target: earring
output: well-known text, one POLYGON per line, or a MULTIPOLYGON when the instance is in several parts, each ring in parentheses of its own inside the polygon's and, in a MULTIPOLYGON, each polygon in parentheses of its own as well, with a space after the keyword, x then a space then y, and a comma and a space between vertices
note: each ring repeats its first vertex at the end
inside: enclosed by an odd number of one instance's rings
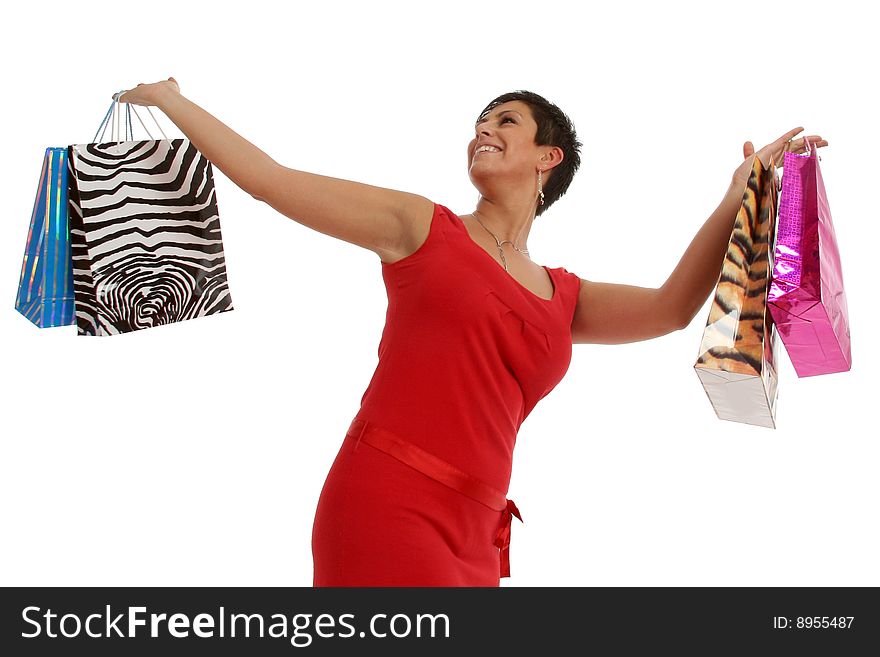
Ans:
POLYGON ((540 205, 544 205, 544 195, 543 191, 541 170, 538 170, 538 192, 540 196, 540 205))

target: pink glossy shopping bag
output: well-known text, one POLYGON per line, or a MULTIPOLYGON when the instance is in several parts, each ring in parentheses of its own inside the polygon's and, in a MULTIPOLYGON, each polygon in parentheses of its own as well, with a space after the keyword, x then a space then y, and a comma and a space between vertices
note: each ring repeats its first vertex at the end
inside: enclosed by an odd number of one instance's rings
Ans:
POLYGON ((847 371, 851 368, 851 350, 849 322, 840 256, 816 149, 805 140, 807 151, 804 155, 785 152, 772 277, 768 298, 768 305, 780 338, 799 377, 847 371))

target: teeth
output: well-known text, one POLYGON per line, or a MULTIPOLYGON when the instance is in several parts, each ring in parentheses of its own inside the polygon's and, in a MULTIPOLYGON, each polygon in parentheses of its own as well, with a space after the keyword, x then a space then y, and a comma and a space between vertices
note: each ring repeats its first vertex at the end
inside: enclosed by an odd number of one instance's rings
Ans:
POLYGON ((480 152, 499 152, 499 149, 489 146, 482 146, 477 150, 478 154, 480 152))

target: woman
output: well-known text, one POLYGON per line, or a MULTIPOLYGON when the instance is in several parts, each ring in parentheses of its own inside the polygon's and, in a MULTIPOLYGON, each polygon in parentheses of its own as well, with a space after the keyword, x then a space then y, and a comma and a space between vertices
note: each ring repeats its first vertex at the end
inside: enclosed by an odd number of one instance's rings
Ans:
MULTIPOLYGON (((686 327, 715 285, 755 153, 750 141, 744 144, 744 161, 736 170, 724 199, 696 236, 668 280, 659 289, 591 282, 564 269, 539 266, 530 259, 526 244, 534 220, 565 193, 579 164, 579 146, 572 124, 556 106, 528 91, 497 97, 479 116, 467 153, 470 178, 481 194, 474 212, 461 216, 421 196, 285 168, 182 95, 175 79, 140 85, 120 96, 120 102, 158 106, 214 165, 249 194, 308 227, 374 251, 379 256, 389 302, 377 367, 326 480, 317 507, 312 538, 315 586, 497 586, 509 572, 508 549, 512 516, 522 519, 514 503, 506 498, 517 431, 534 406, 562 380, 570 362, 572 343, 632 343, 686 327)), ((792 140, 803 128, 795 128, 756 153, 763 162, 781 162, 784 150, 804 152, 804 139, 792 140)), ((809 141, 819 148, 828 144, 815 135, 809 141)))

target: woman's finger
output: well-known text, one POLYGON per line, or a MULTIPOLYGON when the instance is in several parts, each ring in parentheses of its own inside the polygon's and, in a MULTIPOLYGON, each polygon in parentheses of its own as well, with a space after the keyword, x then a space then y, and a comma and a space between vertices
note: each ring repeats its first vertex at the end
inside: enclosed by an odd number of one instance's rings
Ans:
POLYGON ((792 142, 791 150, 795 150, 795 143, 798 143, 797 150, 806 149, 806 141, 809 141, 811 147, 818 147, 825 146, 829 143, 818 135, 813 135, 792 142))

